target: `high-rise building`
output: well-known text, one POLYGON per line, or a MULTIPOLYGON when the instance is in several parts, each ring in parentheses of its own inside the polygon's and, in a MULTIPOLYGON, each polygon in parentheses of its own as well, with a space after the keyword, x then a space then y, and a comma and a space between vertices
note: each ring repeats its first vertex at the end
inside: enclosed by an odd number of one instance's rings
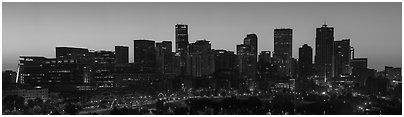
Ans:
POLYGON ((156 62, 155 43, 155 41, 149 40, 134 40, 134 63, 137 70, 142 73, 151 73, 155 72, 156 62))
POLYGON ((298 71, 299 69, 298 64, 298 60, 295 58, 291 58, 291 77, 295 79, 298 77, 298 71))
POLYGON ((338 41, 334 41, 334 48, 335 66, 335 77, 337 78, 341 78, 339 77, 346 75, 344 76, 351 74, 350 68, 351 52, 350 40, 348 39, 343 39, 345 40, 338 41))
POLYGON ((256 79, 257 69, 257 62, 258 50, 257 52, 258 44, 258 38, 256 34, 248 34, 244 39, 244 44, 249 46, 248 50, 247 51, 247 55, 249 55, 251 57, 247 64, 248 68, 248 69, 252 70, 250 71, 252 72, 248 73, 249 75, 252 79, 256 79))
POLYGON ((387 79, 392 80, 398 81, 402 81, 401 70, 401 68, 400 67, 396 67, 395 69, 395 67, 385 66, 385 75, 387 79))
POLYGON ((211 46, 210 41, 204 40, 198 40, 194 43, 190 44, 190 54, 188 58, 188 61, 187 66, 190 67, 186 70, 188 71, 187 74, 196 77, 200 77, 208 75, 213 73, 215 68, 214 67, 214 57, 211 51, 211 46))
POLYGON ((257 61, 258 50, 257 52, 258 44, 258 38, 256 34, 248 34, 244 39, 244 44, 249 45, 250 47, 249 53, 254 55, 255 59, 255 65, 257 61))
POLYGON ((162 41, 161 44, 162 44, 162 48, 164 53, 168 53, 167 54, 172 52, 172 42, 170 41, 162 41))
POLYGON ((89 54, 91 55, 91 59, 93 62, 92 66, 91 66, 93 71, 92 76, 93 74, 93 82, 97 88, 104 89, 112 88, 116 87, 115 79, 113 76, 114 70, 114 66, 116 62, 115 59, 115 55, 114 51, 108 51, 102 50, 100 51, 90 51, 89 54))
POLYGON ((259 89, 264 90, 268 90, 270 87, 270 85, 269 82, 274 79, 271 79, 276 71, 275 69, 276 69, 273 63, 273 59, 271 56, 271 51, 261 51, 259 55, 259 59, 257 65, 257 84, 259 88, 259 89))
POLYGON ((359 84, 359 86, 365 86, 366 84, 366 80, 370 77, 375 77, 376 75, 376 70, 368 69, 367 66, 367 58, 353 58, 351 62, 352 71, 352 75, 351 75, 355 82, 359 84))
POLYGON ((126 46, 115 46, 115 54, 116 64, 128 64, 129 62, 129 48, 126 46))
POLYGON ((88 53, 89 52, 88 49, 82 48, 66 47, 56 47, 56 58, 63 58, 74 59, 78 59, 87 58, 89 56, 88 53))
POLYGON ((17 75, 17 79, 18 83, 22 84, 26 84, 38 87, 47 88, 51 91, 65 91, 86 90, 93 90, 91 82, 92 82, 91 66, 91 62, 87 60, 83 59, 56 58, 50 58, 30 56, 20 56, 20 61, 17 75))
POLYGON ((156 73, 162 73, 163 75, 164 71, 164 63, 165 63, 164 59, 166 58, 164 58, 165 52, 164 54, 165 48, 163 46, 163 44, 159 42, 156 42, 156 51, 155 49, 156 55, 156 73))
POLYGON ((305 44, 300 48, 299 49, 299 58, 298 62, 299 66, 299 77, 302 78, 306 78, 311 75, 312 75, 313 64, 311 63, 313 62, 312 58, 313 58, 312 54, 313 52, 312 47, 311 47, 306 44, 305 44))
POLYGON ((214 79, 216 86, 214 87, 219 88, 232 88, 236 89, 239 88, 239 81, 238 83, 239 74, 237 68, 237 56, 233 51, 221 50, 213 50, 215 70, 214 75, 214 79))
POLYGON ((176 53, 172 52, 172 42, 170 41, 163 41, 160 43, 156 43, 156 49, 157 47, 156 54, 157 59, 156 57, 157 63, 156 61, 157 67, 157 71, 160 71, 161 73, 168 74, 172 74, 176 73, 174 72, 176 68, 175 69, 174 54, 176 53))
POLYGON ((175 27, 175 33, 176 49, 176 53, 178 53, 180 58, 179 67, 180 65, 180 75, 185 75, 187 72, 187 64, 186 66, 187 61, 187 57, 189 54, 189 49, 188 32, 188 25, 181 24, 177 24, 175 27))
POLYGON ((369 59, 365 58, 353 58, 351 62, 352 69, 367 69, 367 60, 369 59))
POLYGON ((315 45, 316 43, 315 50, 315 68, 317 73, 315 74, 318 75, 320 77, 324 77, 326 82, 327 81, 328 81, 334 76, 333 71, 334 71, 333 68, 333 56, 334 50, 333 52, 334 46, 334 29, 333 27, 329 27, 325 24, 321 26, 323 27, 317 28, 316 29, 316 40, 315 45))
POLYGON ((215 71, 220 72, 218 71, 229 70, 236 70, 237 62, 237 56, 233 51, 219 50, 213 50, 215 67, 215 71))
POLYGON ((270 63, 271 61, 271 51, 261 51, 261 53, 259 55, 259 60, 257 61, 260 61, 270 63))
POLYGON ((279 67, 278 70, 282 75, 287 76, 291 76, 291 72, 292 64, 291 66, 292 50, 292 29, 275 29, 274 32, 274 56, 276 65, 279 67))
POLYGON ((237 51, 239 72, 242 74, 241 81, 242 79, 240 86, 245 89, 254 89, 255 87, 256 86, 254 81, 256 80, 257 70, 257 47, 258 49, 257 42, 257 35, 255 34, 248 34, 247 37, 244 38, 244 44, 237 45, 237 51))

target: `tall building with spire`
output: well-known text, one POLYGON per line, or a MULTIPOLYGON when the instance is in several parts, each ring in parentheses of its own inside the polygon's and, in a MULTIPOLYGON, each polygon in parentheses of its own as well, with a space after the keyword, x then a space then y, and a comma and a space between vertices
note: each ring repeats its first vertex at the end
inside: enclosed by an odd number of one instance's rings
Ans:
POLYGON ((320 77, 324 77, 324 81, 329 81, 333 76, 334 78, 334 64, 334 59, 333 55, 334 51, 334 28, 332 27, 328 27, 326 23, 319 28, 316 28, 315 51, 315 68, 317 73, 315 74, 320 77))

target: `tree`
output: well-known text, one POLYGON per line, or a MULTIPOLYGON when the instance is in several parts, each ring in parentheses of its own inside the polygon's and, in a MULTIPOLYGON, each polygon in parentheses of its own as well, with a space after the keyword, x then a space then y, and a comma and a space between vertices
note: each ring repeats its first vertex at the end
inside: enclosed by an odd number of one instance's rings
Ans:
POLYGON ((28 105, 26 105, 30 108, 33 108, 35 105, 34 101, 30 99, 28 100, 27 101, 28 105))
POLYGON ((6 96, 3 100, 3 105, 4 109, 13 110, 14 108, 19 109, 20 109, 24 108, 24 104, 25 98, 17 95, 8 95, 10 96, 6 96))
POLYGON ((78 111, 79 111, 77 106, 71 103, 69 103, 65 105, 65 112, 71 115, 74 115, 78 113, 78 111))
POLYGON ((33 114, 41 114, 42 110, 43 109, 39 106, 35 106, 33 109, 33 114))
POLYGON ((42 106, 43 104, 43 100, 40 98, 35 98, 34 101, 35 105, 38 106, 42 106))

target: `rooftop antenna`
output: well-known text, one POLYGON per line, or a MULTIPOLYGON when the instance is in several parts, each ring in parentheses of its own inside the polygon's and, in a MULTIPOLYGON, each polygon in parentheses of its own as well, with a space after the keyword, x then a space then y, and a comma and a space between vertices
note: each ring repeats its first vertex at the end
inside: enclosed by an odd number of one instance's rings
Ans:
POLYGON ((324 15, 324 25, 322 26, 327 26, 326 21, 326 17, 324 15))

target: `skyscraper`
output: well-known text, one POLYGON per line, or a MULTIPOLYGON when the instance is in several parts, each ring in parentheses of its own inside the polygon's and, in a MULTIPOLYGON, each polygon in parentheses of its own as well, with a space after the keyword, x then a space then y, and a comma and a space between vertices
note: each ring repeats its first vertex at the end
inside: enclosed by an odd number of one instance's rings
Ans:
POLYGON ((172 42, 170 41, 162 41, 161 44, 162 42, 162 47, 164 48, 162 48, 164 53, 171 53, 172 51, 172 42))
POLYGON ((164 57, 164 50, 165 50, 162 43, 156 42, 156 52, 155 50, 156 54, 156 73, 164 73, 164 62, 165 64, 164 57))
POLYGON ((237 52, 238 60, 239 64, 238 65, 240 73, 243 75, 241 79, 241 87, 245 89, 248 88, 248 89, 252 89, 255 87, 255 83, 254 80, 256 79, 257 71, 257 35, 255 34, 248 34, 247 37, 244 38, 244 44, 237 45, 237 52))
POLYGON ((354 58, 351 62, 352 69, 367 69, 368 58, 354 58))
POLYGON ((272 74, 276 71, 274 66, 272 62, 273 62, 273 59, 271 57, 271 51, 261 51, 259 55, 259 59, 257 65, 257 81, 260 88, 265 90, 269 87, 268 80, 269 82, 272 74))
POLYGON ((134 63, 137 68, 138 71, 141 72, 149 72, 147 73, 155 72, 156 62, 155 43, 155 41, 149 40, 134 40, 134 63))
POLYGON ((186 73, 187 67, 186 65, 187 57, 189 54, 189 49, 188 32, 188 25, 181 24, 177 24, 175 27, 175 34, 176 48, 176 52, 179 54, 180 58, 179 67, 180 65, 180 73, 181 75, 185 75, 186 73))
POLYGON ((190 44, 190 54, 188 58, 189 59, 187 65, 188 67, 189 65, 189 69, 187 69, 189 75, 196 77, 200 77, 208 75, 213 73, 214 71, 214 57, 211 51, 211 45, 210 41, 204 40, 198 40, 194 43, 190 44))
POLYGON ((316 43, 315 52, 315 67, 317 72, 316 74, 321 77, 325 77, 325 81, 329 81, 332 76, 333 78, 333 56, 334 50, 333 52, 334 44, 334 28, 332 27, 327 27, 327 25, 325 24, 321 26, 323 27, 317 28, 316 29, 316 38, 315 45, 316 43))
POLYGON ((175 67, 174 64, 175 64, 174 59, 174 53, 172 51, 172 42, 170 41, 163 41, 160 43, 156 43, 156 53, 157 65, 158 69, 157 70, 165 74, 173 74, 174 72, 175 67))
POLYGON ((257 61, 267 62, 265 63, 270 63, 271 61, 271 51, 261 51, 261 53, 259 55, 259 60, 257 61))
POLYGON ((116 64, 128 64, 129 62, 129 48, 126 46, 115 46, 115 56, 116 64))
POLYGON ((235 70, 237 65, 237 57, 234 53, 233 51, 219 50, 214 50, 213 53, 214 55, 215 71, 220 72, 218 71, 229 70, 235 70))
POLYGON ((292 64, 291 66, 292 50, 292 29, 275 29, 274 32, 274 56, 276 65, 279 67, 279 72, 283 75, 287 76, 291 76, 291 72, 292 64))
POLYGON ((244 39, 244 44, 249 45, 250 47, 250 51, 249 53, 253 54, 255 58, 255 64, 257 61, 257 55, 258 51, 257 50, 258 46, 257 42, 258 44, 257 39, 258 39, 256 34, 248 34, 244 39))
POLYGON ((313 63, 312 58, 313 58, 312 55, 313 51, 312 53, 312 47, 311 47, 306 44, 305 44, 300 48, 299 49, 299 58, 298 62, 299 66, 299 77, 301 78, 305 78, 312 74, 312 61, 313 63))
POLYGON ((66 47, 56 47, 56 58, 60 58, 75 59, 81 59, 85 58, 89 56, 88 53, 89 52, 88 49, 82 48, 66 47))
POLYGON ((92 70, 94 71, 92 75, 94 76, 93 82, 94 82, 96 87, 102 89, 108 88, 112 88, 116 87, 115 80, 115 79, 112 74, 114 73, 114 64, 116 63, 115 58, 116 57, 114 52, 112 51, 107 51, 101 50, 103 51, 94 51, 88 52, 92 55, 91 60, 93 61, 92 70))
POLYGON ((257 52, 258 44, 258 40, 257 40, 258 38, 256 34, 248 34, 244 39, 244 44, 250 47, 248 48, 247 52, 247 56, 248 54, 251 58, 248 62, 248 69, 249 69, 252 71, 249 73, 252 79, 255 79, 256 77, 257 61, 258 50, 257 52))
POLYGON ((348 75, 351 73, 350 70, 351 51, 350 41, 349 39, 345 39, 340 41, 335 41, 334 44, 334 48, 335 66, 335 77, 340 79, 341 75, 348 75))
POLYGON ((402 68, 398 67, 385 66, 385 77, 390 80, 392 81, 393 80, 398 81, 402 81, 401 70, 401 69, 402 68))

